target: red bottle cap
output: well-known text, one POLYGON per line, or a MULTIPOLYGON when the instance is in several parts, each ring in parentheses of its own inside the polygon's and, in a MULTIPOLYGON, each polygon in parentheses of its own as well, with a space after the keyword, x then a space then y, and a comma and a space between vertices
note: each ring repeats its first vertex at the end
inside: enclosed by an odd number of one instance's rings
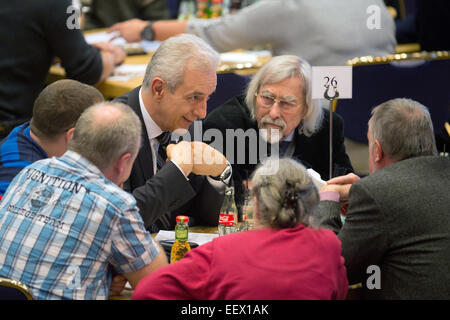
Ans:
POLYGON ((187 216, 177 216, 176 218, 176 222, 180 222, 187 223, 189 221, 189 217, 187 216))

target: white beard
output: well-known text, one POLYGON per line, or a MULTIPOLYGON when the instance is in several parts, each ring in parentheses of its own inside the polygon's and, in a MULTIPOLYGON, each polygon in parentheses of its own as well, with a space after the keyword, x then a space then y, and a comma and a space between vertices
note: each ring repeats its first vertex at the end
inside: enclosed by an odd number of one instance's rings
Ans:
POLYGON ((261 137, 267 142, 271 144, 278 143, 283 137, 284 131, 287 125, 284 121, 284 120, 280 118, 274 119, 271 118, 270 115, 266 115, 261 119, 260 124, 260 129, 262 130, 259 130, 261 137), (267 124, 272 124, 280 127, 280 129, 277 129, 270 126, 267 124))
POLYGON ((283 137, 283 133, 281 130, 272 128, 270 127, 263 127, 260 131, 259 129, 260 136, 267 142, 271 144, 278 143, 283 137))

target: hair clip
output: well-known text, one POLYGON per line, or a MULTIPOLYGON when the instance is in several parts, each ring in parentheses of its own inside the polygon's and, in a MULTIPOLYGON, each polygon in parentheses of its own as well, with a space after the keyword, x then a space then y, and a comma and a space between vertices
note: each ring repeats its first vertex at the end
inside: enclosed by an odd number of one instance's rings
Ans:
POLYGON ((288 191, 287 189, 286 195, 284 199, 282 207, 286 208, 290 208, 294 209, 297 207, 298 195, 293 186, 288 186, 288 191))

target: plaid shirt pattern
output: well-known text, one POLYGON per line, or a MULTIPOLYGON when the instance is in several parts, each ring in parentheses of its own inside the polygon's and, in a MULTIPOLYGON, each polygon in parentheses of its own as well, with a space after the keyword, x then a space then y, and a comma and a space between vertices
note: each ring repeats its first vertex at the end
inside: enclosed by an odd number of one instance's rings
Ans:
POLYGON ((20 281, 30 287, 36 299, 107 299, 113 271, 119 274, 135 271, 151 263, 160 251, 145 228, 133 197, 106 179, 97 167, 76 153, 68 151, 60 158, 53 158, 38 161, 27 167, 16 177, 0 203, 0 276, 20 281))

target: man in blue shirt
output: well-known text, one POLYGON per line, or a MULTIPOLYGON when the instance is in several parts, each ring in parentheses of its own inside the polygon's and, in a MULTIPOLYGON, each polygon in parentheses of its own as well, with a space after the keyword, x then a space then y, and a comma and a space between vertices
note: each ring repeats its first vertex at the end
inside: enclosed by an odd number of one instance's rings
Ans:
POLYGON ((60 80, 46 87, 40 94, 34 103, 33 114, 31 121, 17 127, 0 143, 0 200, 13 179, 22 169, 35 161, 55 156, 61 156, 67 149, 67 144, 71 137, 76 122, 84 110, 96 103, 103 101, 103 96, 97 89, 74 80, 60 80))
MULTIPOLYGON (((19 281, 28 286, 37 299, 108 299, 114 274, 126 278, 134 289, 141 278, 167 263, 164 251, 159 248, 145 228, 134 198, 120 187, 129 175, 141 144, 141 126, 139 118, 128 106, 116 103, 101 103, 86 110, 78 120, 66 153, 62 156, 37 161, 20 172, 13 182, 0 203, 0 276, 19 281)), ((184 148, 181 143, 176 149, 184 148)))

